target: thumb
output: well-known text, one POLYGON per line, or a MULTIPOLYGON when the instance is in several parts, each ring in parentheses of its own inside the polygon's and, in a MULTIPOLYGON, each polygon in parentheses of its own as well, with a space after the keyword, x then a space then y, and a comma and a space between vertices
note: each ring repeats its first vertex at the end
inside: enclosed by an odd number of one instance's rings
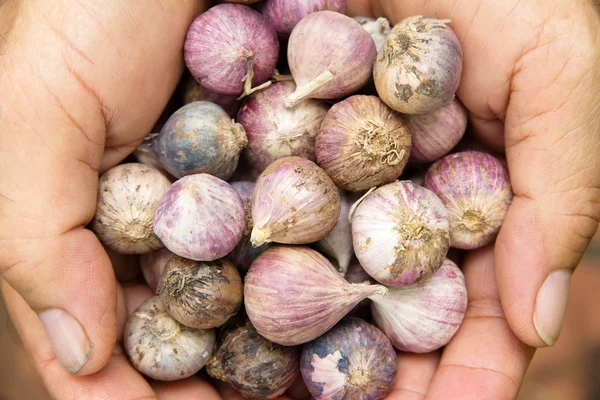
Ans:
POLYGON ((592 7, 582 1, 552 10, 537 44, 522 56, 515 69, 511 84, 511 96, 505 120, 505 142, 510 173, 515 197, 499 234, 496 247, 496 275, 503 307, 510 326, 520 339, 532 346, 554 345, 559 336, 567 303, 571 276, 596 230, 600 218, 600 99, 597 94, 600 90, 600 51, 597 46, 600 33, 598 16, 592 7))

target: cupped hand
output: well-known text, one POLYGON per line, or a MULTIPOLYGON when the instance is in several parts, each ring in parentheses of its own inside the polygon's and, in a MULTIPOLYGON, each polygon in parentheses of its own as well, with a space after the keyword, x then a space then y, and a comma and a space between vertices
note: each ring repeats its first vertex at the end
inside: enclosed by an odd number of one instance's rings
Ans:
MULTIPOLYGON (((128 309, 144 295, 128 290, 128 301, 116 281, 110 261, 96 237, 84 227, 94 214, 98 173, 118 163, 137 146, 153 126, 178 82, 183 67, 182 50, 186 28, 203 7, 199 0, 106 1, 101 4, 71 0, 59 0, 52 2, 11 0, 0 9, 16 16, 9 29, 0 28, 0 94, 0 272, 10 314, 49 390, 56 398, 172 398, 183 390, 201 391, 203 398, 218 398, 218 393, 200 379, 156 386, 156 391, 128 364, 117 343, 128 309)), ((394 23, 406 16, 420 14, 448 18, 463 44, 465 63, 458 95, 469 110, 471 123, 478 136, 499 151, 505 148, 515 197, 492 253, 489 247, 468 256, 464 266, 470 301, 465 323, 441 355, 401 355, 397 382, 389 398, 509 398, 517 392, 534 348, 555 343, 562 325, 570 276, 596 229, 600 215, 600 101, 596 93, 600 88, 599 19, 594 9, 583 0, 511 1, 383 0, 376 2, 349 0, 349 11, 356 15, 386 15, 394 23)))

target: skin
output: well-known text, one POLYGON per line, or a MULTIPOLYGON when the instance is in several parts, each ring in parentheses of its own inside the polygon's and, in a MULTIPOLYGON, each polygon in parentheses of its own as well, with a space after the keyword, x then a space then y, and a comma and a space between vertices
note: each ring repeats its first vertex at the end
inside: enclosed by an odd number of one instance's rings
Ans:
MULTIPOLYGON (((199 377, 169 384, 150 384, 129 365, 119 343, 128 312, 151 294, 138 286, 120 287, 108 256, 97 239, 85 226, 94 214, 98 173, 116 164, 141 142, 163 110, 183 70, 182 51, 186 28, 203 7, 199 0, 156 0, 144 2, 105 1, 100 4, 71 0, 6 0, 0 3, 0 161, 0 273, 3 291, 11 318, 50 393, 57 399, 176 399, 191 396, 207 399, 240 398, 228 388, 214 388, 199 377), (37 313, 54 308, 68 312, 83 326, 92 345, 89 360, 73 374, 64 369, 52 350, 37 313)), ((597 227, 600 216, 600 99, 595 97, 600 89, 600 20, 592 5, 583 0, 482 0, 461 4, 454 0, 374 0, 349 3, 349 15, 386 15, 393 24, 408 15, 423 14, 449 18, 463 45, 465 57, 463 80, 457 94, 466 106, 476 135, 491 148, 506 152, 515 196, 495 246, 471 252, 463 266, 470 300, 465 321, 443 354, 399 355, 400 372, 388 399, 453 398, 507 399, 515 397, 535 348, 546 346, 534 327, 532 316, 537 292, 550 271, 575 269, 597 227)))

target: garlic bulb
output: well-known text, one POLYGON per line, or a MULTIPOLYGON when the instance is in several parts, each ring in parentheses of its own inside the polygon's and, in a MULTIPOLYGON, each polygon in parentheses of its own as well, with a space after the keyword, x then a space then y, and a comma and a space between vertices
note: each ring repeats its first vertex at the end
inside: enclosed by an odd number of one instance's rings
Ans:
POLYGON ((324 171, 311 161, 298 157, 285 157, 274 162, 258 177, 254 191, 252 205, 252 217, 254 225, 251 235, 252 245, 257 246, 270 242, 290 244, 303 244, 315 242, 321 239, 334 228, 340 214, 340 199, 337 189, 334 184, 324 171))
POLYGON ((154 225, 154 231, 170 251, 182 257, 199 261, 211 261, 223 257, 233 250, 242 238, 246 220, 243 203, 240 197, 229 184, 211 175, 205 174, 198 174, 184 177, 175 182, 165 194, 156 210, 154 225))
POLYGON ((420 16, 412 16, 397 23, 387 36, 385 44, 378 53, 373 71, 374 82, 380 97, 390 108, 405 114, 420 114, 432 111, 446 104, 453 99, 461 79, 463 56, 461 45, 453 30, 446 24, 450 21, 420 16))
POLYGON ((358 318, 345 318, 331 330, 315 340, 303 346, 301 360, 301 371, 303 379, 312 395, 316 400, 355 399, 363 399, 376 400, 382 399, 390 392, 397 370, 396 353, 389 339, 378 329, 372 325, 358 318))
POLYGON ((216 336, 215 330, 202 330, 190 328, 180 324, 166 312, 160 300, 155 296, 146 301, 130 316, 125 329, 124 346, 130 360, 136 369, 145 375, 153 379, 165 381, 179 380, 194 375, 204 366, 213 352, 216 336))
POLYGON ((447 344, 458 330, 464 318, 467 306, 467 293, 464 277, 459 268, 451 261, 446 259, 440 268, 432 277, 413 286, 389 288, 389 292, 384 296, 371 296, 372 303, 371 307, 373 318, 379 328, 383 330, 396 348, 402 351, 418 353, 425 353, 433 351, 447 344))
POLYGON ((105 246, 120 253, 129 254, 145 254, 164 246, 153 231, 153 225, 154 215, 161 198, 171 185, 170 181, 156 169, 139 163, 128 163, 119 165, 108 170, 100 178, 98 184, 98 195, 95 215, 91 223, 91 228, 105 246))
POLYGON ((151 253, 145 254, 140 257, 140 266, 145 280, 151 290, 155 293, 159 281, 165 268, 167 263, 174 254, 166 248, 162 248, 151 253))
POLYGON ((357 16, 352 18, 359 23, 371 36, 375 43, 377 51, 380 51, 384 44, 387 36, 391 30, 390 21, 383 17, 376 18, 378 19, 360 16, 357 16))
POLYGON ((301 246, 283 246, 277 245, 271 247, 255 260, 245 278, 244 293, 246 312, 258 332, 270 341, 287 346, 302 344, 314 339, 326 332, 342 318, 357 304, 362 300, 377 293, 385 294, 387 289, 381 285, 349 284, 322 255, 312 249, 301 246))
POLYGON ((427 279, 441 266, 448 250, 450 241, 448 215, 442 203, 436 195, 429 190, 409 182, 398 181, 381 187, 369 194, 357 205, 352 217, 352 227, 354 250, 357 257, 364 269, 379 282, 391 286, 409 285, 427 279))

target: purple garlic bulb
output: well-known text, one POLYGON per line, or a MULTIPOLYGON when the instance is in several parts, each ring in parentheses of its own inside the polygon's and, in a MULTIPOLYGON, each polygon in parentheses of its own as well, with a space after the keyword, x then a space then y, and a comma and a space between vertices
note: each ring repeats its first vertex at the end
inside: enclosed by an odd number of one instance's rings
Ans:
POLYGON ((281 346, 271 342, 261 336, 252 325, 249 320, 244 325, 224 331, 219 341, 220 345, 206 365, 206 371, 211 376, 227 383, 248 399, 268 399, 275 398, 283 394, 294 382, 299 375, 299 366, 300 352, 298 347, 281 346))
POLYGON ((253 228, 252 215, 252 197, 255 183, 246 181, 231 182, 232 188, 239 194, 243 201, 246 217, 246 226, 241 240, 231 253, 226 256, 236 267, 241 274, 245 274, 256 257, 266 250, 271 244, 265 244, 259 247, 255 247, 251 245, 250 235, 253 228))
POLYGON ((410 127, 412 138, 411 162, 417 162, 424 163, 434 161, 449 153, 458 143, 462 138, 465 132, 467 125, 467 111, 456 97, 454 100, 438 109, 425 114, 415 115, 407 115, 406 119, 410 127))
POLYGON ((185 105, 172 115, 152 143, 153 153, 168 172, 177 177, 181 177, 194 174, 207 173, 225 180, 231 176, 237 167, 240 152, 247 146, 247 138, 243 127, 232 120, 219 105, 209 102, 201 101, 185 105))
POLYGON ((155 380, 172 381, 186 378, 195 374, 205 365, 212 353, 216 337, 215 329, 206 330, 190 328, 180 324, 166 312, 160 300, 156 296, 149 299, 139 306, 129 318, 125 329, 124 342, 124 348, 131 362, 136 369, 145 375, 155 380))
POLYGON ((385 294, 387 290, 383 285, 350 284, 340 275, 327 259, 316 251, 303 246, 285 246, 277 245, 271 247, 257 258, 246 275, 244 287, 244 301, 247 314, 258 332, 268 340, 286 346, 297 345, 311 341, 329 330, 357 304, 362 300, 375 294, 385 294))
POLYGON ((212 261, 225 256, 232 251, 242 238, 246 220, 243 201, 233 188, 225 182, 211 175, 205 174, 185 176, 174 183, 162 198, 158 206, 154 220, 154 231, 168 249, 179 256, 198 261, 212 261))
POLYGON ((274 160, 289 156, 299 156, 315 162, 314 145, 315 137, 329 108, 326 104, 318 100, 311 99, 305 101, 293 108, 285 108, 284 103, 284 98, 294 92, 296 85, 290 81, 276 83, 249 97, 239 111, 237 120, 245 129, 248 139, 246 154, 251 165, 260 172, 267 168, 274 160))
POLYGON ((219 4, 198 16, 189 27, 184 48, 184 54, 186 65, 196 80, 206 88, 217 93, 236 95, 243 93, 247 96, 262 86, 274 71, 279 54, 279 43, 275 30, 263 15, 247 6, 236 4, 219 4))
POLYGON ((439 198, 431 191, 407 181, 399 181, 378 188, 356 204, 352 217, 352 227, 354 251, 363 268, 380 283, 391 286, 411 285, 428 278, 442 265, 450 244, 450 236, 448 214, 439 198))
POLYGON ((235 118, 240 107, 240 101, 237 100, 237 96, 233 95, 226 95, 210 91, 198 83, 191 74, 186 74, 182 81, 182 89, 181 99, 184 105, 194 102, 201 101, 205 101, 212 102, 220 106, 231 118, 235 118))
POLYGON ((312 395, 317 400, 356 399, 381 400, 390 392, 397 370, 396 353, 389 339, 377 328, 361 319, 355 318, 346 318, 325 334, 313 341, 303 346, 301 358, 301 371, 303 379, 312 395))
POLYGON ((412 16, 397 23, 388 35, 384 46, 378 53, 373 72, 374 81, 379 96, 390 108, 405 114, 420 114, 430 112, 450 102, 457 91, 461 79, 463 56, 461 45, 455 33, 447 24, 450 20, 443 20, 421 16, 412 16))
POLYGON ((318 11, 328 10, 338 12, 343 14, 346 10, 347 0, 305 0, 301 1, 279 0, 265 0, 261 5, 260 10, 263 15, 267 18, 280 36, 284 38, 288 37, 298 22, 308 15, 318 11))
POLYGON ((397 349, 408 352, 423 353, 434 351, 447 344, 458 330, 464 318, 467 306, 467 292, 464 277, 459 268, 451 261, 447 259, 432 277, 413 286, 389 288, 389 292, 384 296, 372 296, 371 311, 375 322, 379 328, 383 330, 397 349))
POLYGON ((363 86, 370 78, 376 55, 375 43, 369 34, 353 19, 342 14, 331 11, 320 11, 308 15, 299 22, 293 30, 288 42, 288 61, 291 73, 297 85, 296 91, 285 99, 285 107, 292 107, 301 101, 308 98, 329 99, 336 99, 352 94, 363 86))
POLYGON ((401 174, 408 161, 411 147, 411 134, 406 120, 399 114, 389 108, 376 96, 354 95, 334 105, 326 115, 315 141, 315 152, 318 164, 331 178, 337 186, 350 191, 360 191, 395 181, 401 174))
POLYGON ((465 151, 446 156, 431 166, 425 177, 424 186, 437 194, 447 210, 449 216, 451 236, 451 247, 467 250, 478 248, 493 242, 502 224, 513 197, 508 170, 504 163, 489 154, 477 151, 465 151))

